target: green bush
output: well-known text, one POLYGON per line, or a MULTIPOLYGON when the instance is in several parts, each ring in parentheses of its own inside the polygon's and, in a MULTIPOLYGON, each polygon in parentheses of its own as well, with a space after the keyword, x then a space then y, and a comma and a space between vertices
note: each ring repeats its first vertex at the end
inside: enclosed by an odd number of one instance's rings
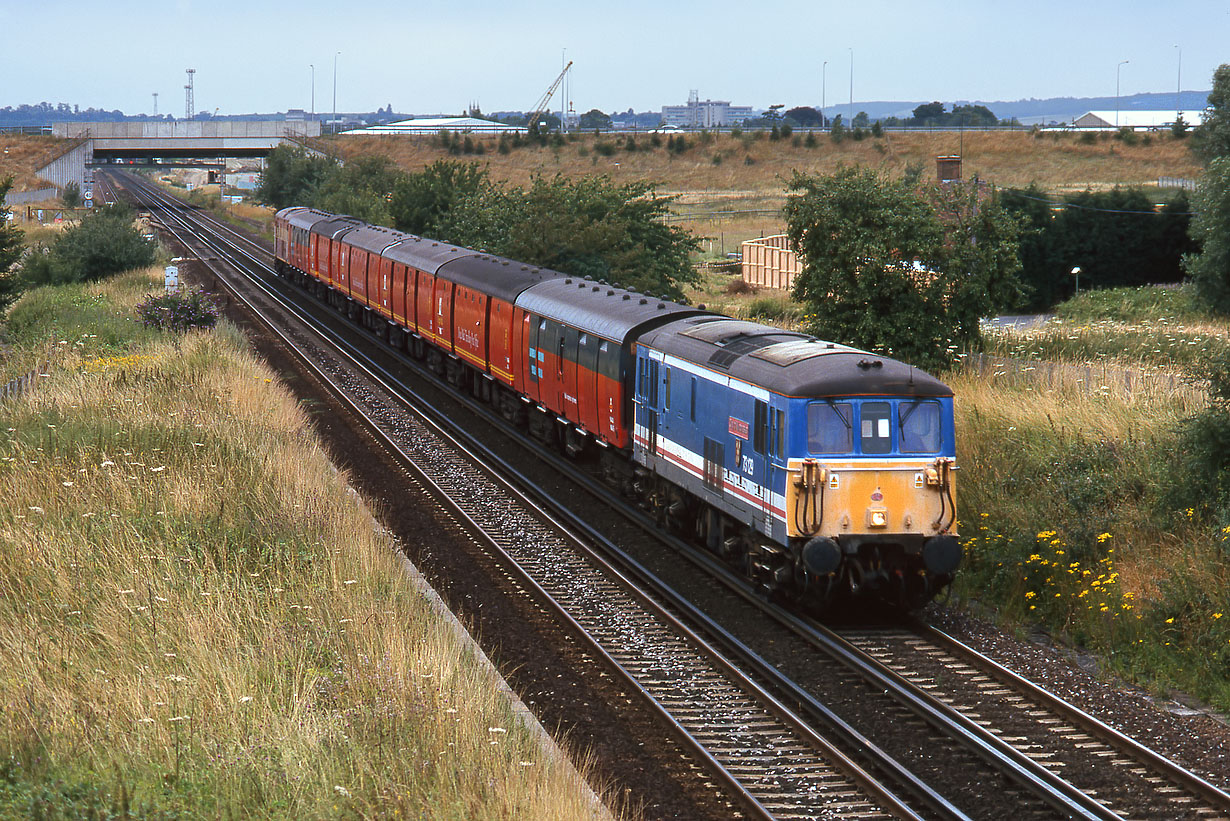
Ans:
POLYGON ((607 157, 613 156, 616 152, 616 147, 613 143, 607 142, 595 142, 593 148, 596 153, 602 156, 607 157))
POLYGON ((119 272, 148 266, 154 263, 156 256, 156 245, 142 237, 134 225, 132 212, 122 205, 112 205, 87 215, 80 224, 65 231, 49 247, 33 252, 22 268, 21 280, 24 287, 99 280, 119 272))

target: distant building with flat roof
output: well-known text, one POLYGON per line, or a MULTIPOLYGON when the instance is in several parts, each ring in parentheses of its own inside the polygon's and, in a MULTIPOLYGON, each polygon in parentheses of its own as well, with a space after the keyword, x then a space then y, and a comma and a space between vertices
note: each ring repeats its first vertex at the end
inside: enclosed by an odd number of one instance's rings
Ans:
POLYGON ((740 124, 745 120, 754 116, 751 106, 733 106, 729 101, 699 100, 694 90, 687 104, 675 106, 663 106, 662 111, 663 125, 685 128, 708 128, 727 127, 740 124))
POLYGON ((416 118, 342 132, 347 135, 433 135, 445 130, 468 134, 526 134, 529 130, 522 126, 517 126, 471 117, 446 117, 442 118, 416 118))

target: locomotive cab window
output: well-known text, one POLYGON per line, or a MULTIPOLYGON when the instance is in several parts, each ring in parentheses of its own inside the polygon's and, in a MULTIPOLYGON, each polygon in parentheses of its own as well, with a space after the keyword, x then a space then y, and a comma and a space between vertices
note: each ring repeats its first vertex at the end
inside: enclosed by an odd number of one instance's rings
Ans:
POLYGON ((900 432, 900 450, 904 453, 938 453, 942 447, 940 403, 929 401, 901 402, 898 411, 898 421, 900 432))
POLYGON ((889 402, 864 402, 860 408, 860 420, 861 450, 862 454, 886 454, 892 452, 891 408, 889 402))
POLYGON ((853 449, 852 405, 848 403, 813 402, 808 405, 807 423, 808 429, 808 452, 832 454, 851 453, 853 449))

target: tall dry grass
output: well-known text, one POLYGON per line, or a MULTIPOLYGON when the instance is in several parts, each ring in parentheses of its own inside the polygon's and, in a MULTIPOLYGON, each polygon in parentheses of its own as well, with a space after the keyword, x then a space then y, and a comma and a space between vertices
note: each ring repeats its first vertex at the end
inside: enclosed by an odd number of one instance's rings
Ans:
POLYGON ((1201 167, 1188 152, 1188 142, 1163 134, 1151 135, 1150 144, 1127 145, 1113 138, 1087 145, 1072 134, 1036 134, 1029 132, 976 132, 888 133, 883 137, 833 143, 826 134, 817 134, 816 147, 808 147, 802 137, 773 141, 748 131, 737 137, 728 134, 686 135, 691 148, 673 156, 663 147, 651 147, 652 134, 634 135, 639 150, 630 153, 623 148, 625 136, 581 134, 560 146, 522 147, 503 155, 497 152, 497 137, 473 137, 484 146, 484 155, 452 156, 431 137, 338 137, 328 141, 346 158, 373 154, 387 156, 402 167, 415 170, 438 159, 451 158, 479 162, 496 178, 525 186, 534 174, 608 175, 617 181, 649 180, 665 193, 728 192, 749 197, 779 192, 794 170, 810 173, 832 173, 841 166, 863 165, 899 174, 909 166, 921 166, 926 177, 935 174, 935 156, 963 153, 963 176, 977 176, 1001 186, 1023 186, 1033 182, 1052 190, 1155 184, 1159 176, 1196 177, 1201 167), (611 156, 602 156, 593 150, 596 141, 615 142, 617 149, 611 156))
MULTIPOLYGON (((956 395, 958 460, 962 478, 958 505, 967 558, 955 587, 959 599, 978 602, 1010 621, 1040 625, 1100 654, 1107 668, 1163 692, 1174 687, 1230 709, 1230 575, 1223 557, 1230 546, 1230 533, 1196 521, 1191 509, 1175 509, 1172 499, 1183 478, 1176 471, 1180 424, 1204 406, 1204 396, 1195 392, 1173 393, 1155 382, 1128 391, 1120 383, 1093 388, 1077 379, 1048 382, 1020 373, 988 374, 971 367, 946 376, 956 395)), ((1186 490, 1195 499, 1201 489, 1186 490)))
MULTIPOLYGON (((228 325, 218 332, 146 339, 125 352, 94 351, 91 339, 55 348, 55 366, 35 391, 0 407, 0 692, 1 816, 119 808, 147 817, 320 818, 330 817, 578 818, 596 813, 571 769, 549 758, 519 722, 495 682, 408 579, 370 517, 326 458, 299 407, 228 325)), ((99 311, 121 310, 135 299, 128 286, 113 289, 99 311)))

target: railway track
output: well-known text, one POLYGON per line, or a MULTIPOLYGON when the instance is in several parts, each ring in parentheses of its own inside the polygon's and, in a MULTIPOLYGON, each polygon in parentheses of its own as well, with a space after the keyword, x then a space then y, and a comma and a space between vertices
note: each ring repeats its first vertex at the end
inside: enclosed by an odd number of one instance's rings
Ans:
MULTIPOLYGON (((751 816, 769 819, 814 818, 921 818, 903 802, 742 670, 756 665, 753 659, 728 660, 697 630, 656 603, 644 589, 570 531, 574 523, 555 519, 539 509, 541 504, 476 464, 491 461, 491 454, 478 455, 456 434, 392 398, 413 391, 387 372, 376 373, 361 361, 337 362, 318 344, 303 342, 279 331, 284 341, 335 390, 432 493, 497 554, 524 576, 522 581, 583 634, 629 684, 651 701, 674 729, 728 786, 751 816)), ((201 237, 174 203, 145 199, 163 223, 182 242, 201 237)), ((238 250, 238 242, 225 242, 222 247, 238 250)), ((209 264, 216 275, 226 276, 219 267, 209 264)), ((242 252, 251 263, 257 254, 242 252)))
MULTIPOLYGON (((567 584, 584 575, 570 563, 562 575, 551 573, 560 563, 554 546, 543 563, 541 545, 563 529, 585 529, 573 516, 566 526, 532 517, 506 532, 481 530, 506 561, 535 567, 531 583, 540 599, 552 601, 578 629, 602 638, 599 652, 651 700, 753 814, 763 817, 889 817, 996 817, 979 811, 977 787, 960 801, 948 801, 868 736, 821 703, 812 686, 793 682, 749 652, 734 663, 746 648, 735 635, 698 613, 678 616, 686 602, 649 616, 644 595, 622 570, 606 569, 576 591, 567 584), (717 708, 744 700, 750 712, 727 715, 725 725, 717 708), (641 601, 639 611, 607 605, 621 598, 617 591, 641 601), (871 772, 895 785, 875 799, 871 772), (822 734, 838 738, 848 751, 844 763, 822 734), (764 737, 745 734, 743 728, 773 726, 764 737), (707 622, 707 637, 690 625, 707 622)), ((965 771, 966 779, 1005 787, 1026 815, 1037 817, 1230 818, 1230 797, 1161 757, 1106 734, 1109 728, 1071 708, 1059 719, 1022 691, 1027 682, 1016 682, 987 665, 957 658, 957 650, 937 637, 899 629, 850 631, 838 636, 763 603, 737 579, 727 574, 726 583, 748 602, 789 627, 795 639, 839 662, 864 686, 882 690, 890 711, 905 709, 933 745, 940 735, 944 748, 960 747, 963 766, 979 761, 983 772, 965 771), (1074 762, 1082 759, 1123 774, 1127 780, 1070 778, 1074 762), (1000 726, 984 718, 997 698, 1011 712, 1035 721, 1000 726), (938 680, 970 681, 981 697, 939 687, 938 680), (1068 756, 1048 752, 1057 738, 1072 748, 1068 756)), ((269 252, 237 234, 213 249, 214 253, 242 253, 248 266, 268 267, 269 252)), ((472 467, 455 466, 437 471, 460 478, 452 492, 465 496, 466 489, 483 480, 472 467)), ((371 422, 396 430, 400 411, 371 422)), ((563 462, 558 465, 580 484, 593 481, 563 462)), ((377 390, 388 398, 409 389, 391 383, 377 390)), ((168 203, 162 219, 175 223, 177 204, 168 203)), ((530 510, 549 504, 545 493, 527 503, 530 510)), ((609 561, 598 556, 578 560, 591 567, 609 561)), ((711 563, 706 555, 692 554, 693 562, 711 563)), ((652 532, 655 524, 641 518, 640 526, 652 532)), ((318 346, 307 356, 319 360, 323 353, 318 346)), ((583 542, 604 541, 591 532, 583 542)), ((460 449, 478 447, 469 438, 460 449)), ((231 231, 215 221, 214 230, 231 231)))

